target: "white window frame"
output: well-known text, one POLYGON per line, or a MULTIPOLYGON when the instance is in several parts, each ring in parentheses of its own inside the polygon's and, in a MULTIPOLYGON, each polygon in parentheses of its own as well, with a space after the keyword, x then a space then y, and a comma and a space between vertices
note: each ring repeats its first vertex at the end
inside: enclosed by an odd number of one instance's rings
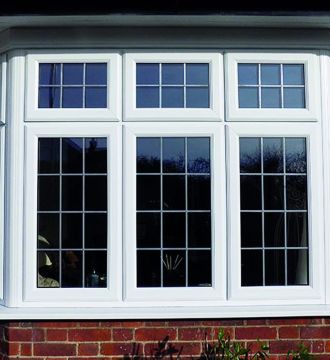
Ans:
POLYGON ((25 121, 119 121, 121 118, 121 107, 122 103, 121 95, 122 91, 121 80, 121 55, 117 52, 101 50, 95 51, 90 50, 72 51, 58 51, 52 50, 44 51, 31 51, 27 52, 26 61, 26 111, 25 121), (38 108, 39 63, 43 62, 52 63, 95 63, 100 62, 108 64, 107 93, 107 98, 108 108, 38 108))
POLYGON ((5 114, 6 106, 5 108, 6 102, 6 71, 7 67, 6 56, 7 55, 3 54, 1 55, 0 56, 0 124, 4 124, 5 122, 5 114))
POLYGON ((226 206, 224 140, 224 129, 222 124, 185 123, 141 124, 125 124, 124 135, 124 208, 124 283, 124 300, 148 303, 166 301, 172 305, 179 301, 187 301, 191 302, 204 300, 216 300, 220 302, 226 300, 226 206), (212 287, 168 287, 136 288, 136 270, 137 266, 136 257, 136 138, 139 136, 151 137, 174 136, 172 137, 209 136, 211 141, 211 202, 212 216, 212 287))
POLYGON ((139 52, 126 52, 124 55, 124 110, 123 121, 197 121, 201 122, 206 121, 222 121, 224 118, 224 93, 223 70, 223 61, 221 51, 213 52, 208 51, 204 52, 192 52, 166 51, 158 52, 143 51, 139 52), (209 85, 210 95, 210 108, 136 108, 136 63, 208 63, 209 67, 210 81, 209 85))
POLYGON ((317 124, 298 123, 272 124, 251 123, 247 124, 232 124, 226 127, 228 162, 227 174, 229 193, 229 234, 228 238, 229 246, 229 300, 241 305, 256 304, 267 304, 271 305, 286 304, 320 304, 325 302, 324 276, 325 268, 324 260, 323 205, 322 191, 323 187, 322 158, 318 155, 322 152, 321 127, 317 124), (240 136, 257 137, 307 137, 307 158, 308 166, 307 173, 308 213, 309 251, 309 286, 261 286, 241 287, 241 259, 240 232, 240 182, 239 159, 239 140, 240 136))
POLYGON ((274 51, 262 52, 258 51, 238 52, 234 52, 225 53, 226 91, 227 106, 226 117, 226 121, 300 121, 318 121, 320 118, 320 69, 318 52, 284 52, 274 51), (239 108, 238 97, 238 63, 257 63, 265 64, 269 63, 274 64, 304 64, 305 72, 305 98, 306 108, 301 109, 289 108, 239 108))
POLYGON ((24 305, 33 306, 41 306, 47 304, 47 306, 76 306, 93 307, 105 302, 112 305, 121 298, 121 271, 122 267, 121 258, 121 152, 121 128, 113 124, 78 124, 61 124, 29 124, 25 126, 26 155, 25 160, 25 179, 26 189, 24 201, 24 232, 25 236, 24 243, 24 260, 23 297, 24 305), (107 288, 37 288, 37 178, 38 156, 38 137, 69 137, 107 137, 109 146, 108 153, 108 257, 107 288))

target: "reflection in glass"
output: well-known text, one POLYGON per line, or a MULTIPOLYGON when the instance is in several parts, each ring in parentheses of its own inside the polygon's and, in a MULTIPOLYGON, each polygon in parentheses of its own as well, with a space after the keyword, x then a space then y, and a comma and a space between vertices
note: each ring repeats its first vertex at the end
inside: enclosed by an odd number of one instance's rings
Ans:
POLYGON ((263 141, 263 169, 264 173, 274 173, 283 172, 283 147, 281 138, 264 138, 263 141))
POLYGON ((286 160, 286 173, 306 173, 306 142, 305 138, 285 138, 286 160))
POLYGON ((60 85, 61 83, 61 64, 51 63, 40 63, 39 66, 39 85, 60 85))
POLYGON ((185 172, 185 138, 163 138, 163 173, 181 173, 185 172))
POLYGON ((285 257, 284 250, 265 250, 265 285, 268 286, 285 285, 285 257))
POLYGON ((262 87, 261 90, 261 107, 264 108, 281 108, 281 90, 280 88, 276 88, 268 87, 266 88, 262 87))
POLYGON ((242 286, 263 286, 263 269, 262 254, 262 250, 241 250, 241 282, 242 286))
POLYGON ((137 248, 151 248, 160 247, 161 228, 160 225, 160 213, 151 213, 137 213, 137 248))
POLYGON ((184 64, 178 64, 173 63, 169 64, 162 64, 162 84, 165 85, 183 85, 184 81, 184 64))
POLYGON ((160 210, 160 176, 148 175, 137 175, 137 210, 160 210))
POLYGON ((163 213, 163 246, 166 248, 170 247, 173 248, 185 247, 186 231, 185 226, 186 228, 186 213, 163 213))
POLYGON ((192 286, 207 287, 212 286, 212 274, 211 269, 212 271, 211 250, 189 250, 188 253, 188 286, 192 286))
POLYGON ((60 94, 61 96, 60 88, 54 87, 39 87, 38 106, 40 108, 60 108, 60 94))
POLYGON ((68 211, 77 211, 82 210, 82 176, 62 176, 62 210, 68 211))
POLYGON ((185 258, 185 251, 173 250, 163 252, 162 264, 163 268, 163 287, 180 287, 185 286, 186 271, 185 258))
POLYGON ((265 247, 283 247, 285 238, 284 231, 284 213, 264 213, 264 239, 265 247))
POLYGON ((204 138, 199 137, 195 138, 187 138, 187 159, 188 173, 210 173, 210 139, 206 137, 204 138))
POLYGON ((136 63, 136 84, 139 85, 158 85, 159 83, 159 64, 138 63, 137 65, 136 63))
POLYGON ((304 73, 304 65, 302 64, 283 64, 283 81, 284 85, 303 85, 305 84, 304 73))
POLYGON ((209 83, 209 65, 207 64, 199 64, 195 63, 197 64, 186 64, 186 84, 191 85, 208 85, 209 83))
POLYGON ((65 108, 82 108, 83 106, 83 87, 63 87, 62 94, 63 92, 62 99, 62 107, 65 108))
POLYGON ((85 224, 85 248, 100 248, 107 249, 107 213, 85 213, 85 220, 84 218, 85 224))
POLYGON ((63 138, 62 141, 62 173, 82 173, 83 163, 82 153, 83 153, 83 138, 63 138))
POLYGON ((86 66, 86 70, 85 81, 86 85, 106 85, 107 83, 107 64, 105 63, 87 63, 86 66))
POLYGON ((160 287, 161 283, 160 269, 161 267, 161 252, 153 250, 137 250, 137 287, 160 287))
POLYGON ((207 108, 210 106, 209 95, 209 88, 207 87, 187 87, 186 90, 186 107, 189 108, 207 108))
POLYGON ((188 246, 192 248, 197 247, 201 248, 202 247, 211 247, 211 213, 188 213, 188 246))
POLYGON ((262 214, 258 212, 254 213, 247 213, 241 212, 241 247, 243 248, 258 247, 262 247, 262 214))
POLYGON ((63 84, 66 85, 81 85, 83 84, 83 80, 84 64, 66 63, 64 64, 63 65, 63 84))
POLYGON ((210 175, 188 175, 188 210, 210 210, 211 206, 211 192, 210 175))
POLYGON ((85 176, 85 210, 90 211, 107 211, 107 176, 85 176))
POLYGON ((284 94, 283 99, 284 97, 284 108, 305 108, 305 88, 284 88, 283 90, 284 94))
POLYGON ((261 84, 264 85, 280 85, 281 83, 281 79, 280 64, 261 64, 261 70, 260 68, 261 74, 261 84))
POLYGON ((238 84, 241 85, 256 85, 259 83, 258 78, 259 78, 258 73, 258 65, 256 64, 238 64, 238 84))
POLYGON ((264 208, 268 210, 284 210, 284 176, 264 176, 264 208))
POLYGON ((59 188, 59 176, 38 176, 38 211, 54 211, 59 210, 59 199, 60 195, 59 188))
POLYGON ((85 138, 85 173, 107 173, 107 138, 85 138))
POLYGON ((304 247, 308 246, 308 228, 307 213, 297 212, 290 212, 286 214, 287 218, 287 247, 304 247))
POLYGON ((139 137, 137 140, 137 173, 160 173, 160 138, 147 138, 139 137))
POLYGON ((107 106, 107 88, 105 87, 87 87, 85 90, 85 108, 106 108, 107 106))
POLYGON ((240 185, 241 207, 242 210, 261 210, 261 176, 257 176, 251 175, 253 176, 240 175, 240 185))
POLYGON ((177 175, 163 175, 163 210, 185 210, 185 176, 177 175))
POLYGON ((136 107, 139 108, 157 108, 161 105, 160 104, 159 88, 154 86, 144 87, 140 86, 142 87, 137 87, 136 92, 136 107))
POLYGON ((298 250, 288 250, 287 254, 288 278, 288 285, 308 285, 308 251, 303 249, 298 250))
POLYGON ((77 251, 67 250, 62 252, 62 278, 61 284, 63 288, 67 288, 72 287, 72 288, 79 287, 83 287, 82 266, 82 251, 77 251))
POLYGON ((184 107, 184 88, 182 87, 176 87, 172 86, 170 87, 162 87, 162 107, 165 108, 180 108, 184 107))
POLYGON ((60 169, 59 170, 60 147, 60 140, 57 138, 40 138, 38 144, 39 142, 38 155, 38 174, 44 174, 59 173, 60 169))
POLYGON ((258 108, 259 106, 259 92, 257 87, 239 87, 238 92, 239 90, 239 108, 258 108))
POLYGON ((62 248, 71 249, 82 248, 82 241, 83 233, 82 235, 83 230, 82 225, 82 213, 64 213, 61 218, 62 222, 61 224, 62 232, 62 248))
POLYGON ((286 183, 287 208, 287 209, 292 210, 307 210, 307 178, 304 174, 299 176, 287 176, 286 183))
POLYGON ((260 138, 246 138, 242 137, 240 140, 240 173, 261 173, 261 153, 260 138))

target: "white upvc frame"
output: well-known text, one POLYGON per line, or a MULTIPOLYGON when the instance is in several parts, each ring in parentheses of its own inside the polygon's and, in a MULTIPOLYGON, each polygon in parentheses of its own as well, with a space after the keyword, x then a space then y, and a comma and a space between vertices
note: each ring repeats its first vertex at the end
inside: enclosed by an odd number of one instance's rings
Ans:
POLYGON ((124 55, 124 99, 125 97, 123 121, 176 121, 222 121, 224 118, 224 100, 223 61, 223 57, 221 51, 193 52, 184 52, 164 50, 160 52, 143 51, 139 52, 126 52, 124 55), (209 63, 209 71, 210 107, 208 108, 136 108, 136 63, 209 63))
POLYGON ((75 51, 59 50, 28 51, 26 57, 26 96, 25 121, 117 121, 121 120, 121 108, 122 104, 121 93, 122 95, 121 59, 120 52, 100 50, 80 50, 75 51), (107 108, 38 108, 38 89, 39 63, 43 62, 54 63, 86 63, 90 62, 95 63, 100 62, 108 64, 107 93, 107 108))
POLYGON ((318 52, 282 52, 274 50, 275 51, 245 51, 247 52, 232 51, 225 54, 226 110, 226 121, 300 121, 318 121, 320 118, 320 71, 318 52), (265 64, 269 63, 274 64, 304 64, 305 72, 305 94, 306 108, 302 109, 286 108, 239 108, 238 99, 238 63, 258 63, 265 64))
POLYGON ((229 253, 229 300, 239 305, 262 304, 276 305, 281 304, 320 304, 325 302, 324 271, 325 273, 324 253, 323 190, 322 153, 321 130, 320 124, 297 123, 293 124, 272 124, 251 123, 247 124, 230 124, 227 128, 226 134, 228 163, 227 176, 229 195, 228 203, 229 219, 228 231, 229 253), (295 137, 302 136, 307 138, 307 158, 308 166, 307 170, 308 198, 309 263, 309 286, 263 286, 241 287, 240 214, 240 182, 239 159, 239 140, 240 136, 259 137, 295 137))
POLYGON ((3 299, 4 276, 5 272, 4 265, 4 232, 5 220, 4 218, 5 206, 4 186, 5 180, 5 126, 0 124, 0 303, 2 303, 3 299))
POLYGON ((24 265, 23 288, 23 306, 40 306, 45 303, 49 306, 84 306, 93 307, 101 303, 109 305, 113 304, 120 299, 122 259, 121 250, 121 133, 121 127, 114 124, 74 124, 65 124, 26 124, 25 129, 25 141, 26 145, 25 160, 25 187, 24 208, 25 212, 24 221, 24 265), (95 136, 107 137, 108 141, 108 254, 108 272, 107 276, 108 282, 107 288, 37 288, 37 240, 37 193, 38 137, 68 137, 70 136, 91 137, 95 136))
POLYGON ((124 241, 124 265, 123 269, 124 279, 124 301, 132 301, 158 304, 163 301, 173 304, 182 301, 192 302, 197 301, 216 300, 220 302, 226 300, 226 209, 225 160, 224 131, 223 124, 205 124, 201 123, 194 123, 130 124, 125 124, 124 133, 124 199, 123 203, 124 209, 123 237, 124 241), (157 137, 170 136, 177 137, 210 136, 211 170, 212 248, 212 287, 185 287, 163 288, 159 287, 149 288, 136 288, 136 270, 137 266, 136 257, 136 140, 137 136, 157 137))
POLYGON ((4 124, 6 115, 5 116, 6 106, 6 85, 7 87, 6 80, 6 72, 7 68, 6 55, 4 54, 0 54, 0 124, 4 124))

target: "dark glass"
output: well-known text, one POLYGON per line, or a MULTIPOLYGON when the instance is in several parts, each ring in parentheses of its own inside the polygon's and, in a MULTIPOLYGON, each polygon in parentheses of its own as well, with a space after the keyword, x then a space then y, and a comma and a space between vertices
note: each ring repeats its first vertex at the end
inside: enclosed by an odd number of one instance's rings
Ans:
POLYGON ((170 251, 164 251, 163 254, 162 264, 163 268, 163 287, 181 287, 185 286, 186 272, 186 266, 185 251, 172 250, 170 251))
POLYGON ((38 159, 38 173, 42 174, 51 173, 59 173, 60 169, 59 170, 60 147, 60 138, 39 138, 38 142, 39 146, 38 159))
POLYGON ((107 173, 107 138, 85 138, 85 173, 107 173))
POLYGON ((60 108, 60 88, 52 87, 39 87, 38 108, 60 108))
POLYGON ((85 287, 97 287, 101 288, 107 286, 107 251, 85 251, 85 287))
POLYGON ((168 87, 164 87, 163 85, 162 90, 162 108, 183 108, 184 106, 184 88, 182 87, 173 87, 175 86, 168 87))
POLYGON ((63 84, 66 85, 82 85, 83 83, 83 72, 84 64, 68 63, 67 64, 63 64, 63 84))
POLYGON ((283 172, 283 147, 282 138, 264 138, 263 141, 263 170, 264 173, 276 173, 283 172))
POLYGON ((261 84, 264 85, 280 85, 281 83, 281 77, 280 64, 261 64, 261 84))
POLYGON ((38 211, 59 211, 59 176, 38 176, 38 211))
POLYGON ((252 176, 240 175, 240 188, 241 206, 241 210, 261 210, 261 176, 252 176))
POLYGON ((137 210, 160 210, 160 176, 150 175, 137 175, 137 210))
POLYGON ((159 64, 138 63, 137 65, 136 63, 136 84, 139 85, 158 85, 159 83, 159 68, 160 64, 159 64))
POLYGON ((51 63, 40 63, 39 66, 39 85, 60 85, 61 83, 61 64, 51 63))
POLYGON ((189 250, 188 253, 188 287, 196 286, 203 287, 208 287, 212 286, 212 269, 211 250, 189 250))
POLYGON ((82 210, 82 176, 62 176, 62 210, 67 211, 77 211, 82 210))
POLYGON ((107 249, 107 214, 103 213, 85 213, 85 248, 100 248, 107 249))
POLYGON ((302 213, 298 212, 298 213, 291 212, 287 214, 287 247, 304 247, 308 246, 308 220, 307 213, 302 213))
POLYGON ((268 87, 266 88, 262 87, 261 90, 261 107, 264 108, 281 108, 281 89, 279 88, 268 87))
POLYGON ((107 85, 107 64, 105 63, 88 63, 87 65, 86 63, 86 68, 85 81, 86 85, 107 85))
POLYGON ((107 211, 107 176, 101 176, 85 176, 85 210, 94 211, 92 210, 101 211, 107 211))
POLYGON ((305 84, 304 75, 304 65, 302 64, 284 64, 283 67, 283 84, 286 85, 303 85, 305 84))
POLYGON ((284 231, 284 213, 264 213, 264 237, 265 247, 282 247, 285 245, 284 240, 285 240, 284 231))
POLYGON ((284 209, 284 176, 264 176, 264 208, 267 210, 280 210, 284 209))
POLYGON ((259 108, 259 91, 257 87, 239 87, 238 91, 239 95, 239 108, 259 108))
POLYGON ((240 173, 261 173, 261 151, 260 138, 247 138, 241 137, 239 141, 240 151, 240 173))
POLYGON ((137 287, 160 287, 161 283, 161 252, 159 251, 137 250, 137 287))
POLYGON ((161 229, 160 224, 160 213, 137 213, 137 248, 159 248, 160 246, 161 229))
POLYGON ((37 243, 38 248, 58 248, 59 244, 59 214, 53 213, 38 213, 38 240, 39 236, 43 238, 37 243))
POLYGON ((163 173, 185 173, 185 138, 178 138, 174 137, 170 138, 165 138, 164 136, 163 141, 163 173))
POLYGON ((305 89, 303 88, 284 88, 283 90, 284 104, 284 108, 304 108, 306 107, 305 100, 305 89))
POLYGON ((185 239, 186 213, 163 213, 163 247, 165 248, 169 247, 170 248, 178 248, 185 247, 185 239))
POLYGON ((196 64, 186 64, 186 84, 189 85, 208 85, 209 83, 209 64, 200 64, 194 63, 196 64))
POLYGON ((262 247, 262 213, 247 213, 241 212, 241 248, 258 247, 262 247))
POLYGON ((162 84, 169 85, 183 85, 184 81, 184 64, 178 64, 173 63, 169 64, 162 64, 162 84))
POLYGON ((62 232, 62 248, 73 249, 82 248, 82 213, 72 213, 68 214, 66 213, 62 213, 62 226, 61 224, 62 232))
POLYGON ((83 169, 83 139, 81 138, 62 138, 62 173, 82 173, 83 169))
POLYGON ((62 287, 65 288, 73 287, 74 288, 83 286, 82 261, 82 251, 77 251, 67 250, 62 252, 62 287))
POLYGON ((285 255, 284 250, 265 250, 265 285, 270 286, 274 286, 285 285, 285 255))
POLYGON ((140 86, 136 88, 136 107, 139 108, 159 108, 160 104, 160 100, 159 87, 152 86, 148 87, 144 87, 140 86))
POLYGON ((192 176, 188 175, 188 210, 211 210, 211 192, 210 175, 197 175, 192 176))
POLYGON ((287 210, 307 210, 307 176, 303 175, 298 176, 286 176, 286 186, 287 206, 287 210))
POLYGON ((189 108, 209 108, 210 106, 209 93, 209 88, 207 87, 187 87, 186 90, 186 107, 189 108))
POLYGON ((82 108, 83 106, 83 88, 81 87, 63 87, 62 103, 62 107, 65 108, 82 108))
POLYGON ((137 173, 160 173, 160 138, 154 138, 148 137, 150 138, 139 137, 137 140, 137 173))
POLYGON ((187 139, 187 173, 210 173, 210 139, 206 137, 201 137, 195 138, 191 137, 187 139))
POLYGON ((262 254, 262 250, 241 250, 241 286, 263 286, 263 269, 262 254))
POLYGON ((285 152, 286 160, 286 173, 307 173, 306 154, 306 138, 285 138, 285 144, 286 154, 285 152))
POLYGON ((43 250, 37 252, 37 262, 38 278, 37 280, 38 288, 59 288, 59 251, 47 251, 43 250))
POLYGON ((106 108, 107 106, 107 88, 105 87, 86 87, 85 92, 85 108, 106 108))
POLYGON ((287 250, 287 277, 288 285, 309 285, 309 274, 308 269, 309 263, 308 254, 308 250, 287 250))
POLYGON ((163 175, 163 210, 184 210, 186 206, 185 205, 185 177, 181 175, 163 175))
POLYGON ((200 248, 204 247, 208 248, 211 247, 211 213, 188 213, 188 247, 200 247, 200 248))
POLYGON ((259 81, 258 80, 259 76, 258 75, 258 64, 245 64, 241 63, 243 64, 238 64, 238 84, 241 85, 257 85, 259 81))

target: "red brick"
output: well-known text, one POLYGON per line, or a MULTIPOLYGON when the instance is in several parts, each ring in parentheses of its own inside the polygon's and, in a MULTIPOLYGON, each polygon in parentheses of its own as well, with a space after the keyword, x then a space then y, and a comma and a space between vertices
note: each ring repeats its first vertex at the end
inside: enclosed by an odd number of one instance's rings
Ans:
POLYGON ((201 346, 200 342, 195 343, 193 342, 171 342, 171 345, 174 346, 175 349, 179 351, 182 349, 182 350, 181 354, 184 356, 188 355, 191 356, 196 356, 200 355, 202 348, 201 350, 201 346))
POLYGON ((71 341, 82 341, 86 342, 103 341, 111 341, 111 329, 91 329, 85 328, 87 329, 72 329, 68 330, 68 340, 71 341))
POLYGON ((131 329, 126 329, 122 328, 124 329, 114 329, 112 330, 113 338, 114 341, 125 341, 132 340, 133 338, 133 330, 131 329))
POLYGON ((313 341, 312 344, 312 352, 315 353, 323 353, 325 349, 325 346, 324 341, 313 341))
POLYGON ((118 355, 122 356, 127 354, 131 354, 132 352, 132 344, 122 343, 103 343, 102 345, 101 343, 100 354, 105 355, 118 355))
POLYGON ((300 332, 302 340, 303 339, 330 339, 330 326, 324 326, 322 327, 302 327, 300 332))
POLYGON ((65 329, 47 329, 46 336, 47 341, 67 341, 67 330, 65 329))
POLYGON ((121 321, 119 327, 124 327, 122 328, 130 327, 135 328, 144 327, 145 325, 146 324, 142 321, 121 321))
POLYGON ((246 347, 252 351, 250 352, 256 353, 256 352, 261 350, 261 345, 268 345, 268 343, 263 341, 259 343, 260 342, 254 341, 252 342, 247 342, 246 347))
POLYGON ((60 328, 72 328, 77 327, 77 322, 65 321, 42 321, 40 322, 36 322, 32 325, 35 327, 44 328, 49 328, 53 329, 60 328))
POLYGON ((178 330, 178 340, 190 341, 203 340, 206 338, 209 339, 213 338, 212 328, 181 328, 179 329, 178 330))
POLYGON ((79 322, 78 325, 80 328, 99 327, 100 326, 100 322, 86 321, 82 321, 84 322, 79 322))
POLYGON ((33 327, 32 332, 32 341, 35 342, 41 342, 45 340, 45 334, 44 329, 34 329, 33 327))
POLYGON ((278 318, 274 319, 270 319, 266 321, 270 325, 303 325, 318 324, 322 324, 322 319, 320 318, 278 318))
POLYGON ((20 354, 23 356, 31 356, 32 354, 32 344, 30 343, 22 343, 21 346, 20 350, 20 354))
POLYGON ((176 338, 176 329, 172 328, 140 328, 135 331, 135 340, 140 341, 157 341, 162 340, 166 337, 168 336, 170 340, 175 340, 176 338))
POLYGON ((226 319, 228 320, 209 320, 201 321, 201 326, 212 326, 220 328, 224 327, 236 326, 244 325, 244 320, 230 319, 226 319))
POLYGON ((7 329, 6 330, 5 337, 8 341, 13 342, 31 342, 32 340, 32 330, 30 329, 23 329, 13 328, 9 328, 7 329))
POLYGON ((248 319, 244 321, 244 325, 248 326, 255 325, 266 325, 266 320, 264 319, 248 319))
POLYGON ((167 326, 167 322, 165 321, 146 321, 144 325, 144 326, 148 327, 146 326, 159 327, 165 327, 167 326))
POLYGON ((172 320, 168 322, 168 326, 171 327, 179 327, 183 326, 188 327, 197 326, 201 326, 202 322, 201 321, 189 320, 172 320))
POLYGON ((280 327, 279 330, 279 338, 282 339, 298 339, 299 337, 299 328, 297 327, 293 327, 287 326, 289 327, 280 327))
POLYGON ((85 356, 91 356, 98 355, 99 353, 99 345, 97 344, 79 344, 78 347, 78 355, 85 356))
POLYGON ((246 327, 242 328, 236 328, 235 331, 235 338, 238 339, 245 339, 249 340, 262 339, 275 339, 277 335, 277 333, 276 328, 264 327, 250 327, 244 328, 246 327))
POLYGON ((325 344, 325 352, 330 352, 330 341, 326 341, 325 344))
MULTIPOLYGON (((290 350, 297 350, 302 342, 299 340, 291 340, 287 341, 281 340, 278 341, 271 341, 269 345, 270 349, 270 353, 275 354, 285 354, 290 350)), ((309 342, 304 341, 303 343, 311 352, 311 343, 309 342)))
POLYGON ((19 355, 20 348, 20 344, 18 343, 9 343, 8 348, 8 355, 19 355))
POLYGON ((52 343, 37 343, 33 345, 33 349, 34 355, 39 356, 75 356, 76 354, 76 345, 74 344, 52 343))

